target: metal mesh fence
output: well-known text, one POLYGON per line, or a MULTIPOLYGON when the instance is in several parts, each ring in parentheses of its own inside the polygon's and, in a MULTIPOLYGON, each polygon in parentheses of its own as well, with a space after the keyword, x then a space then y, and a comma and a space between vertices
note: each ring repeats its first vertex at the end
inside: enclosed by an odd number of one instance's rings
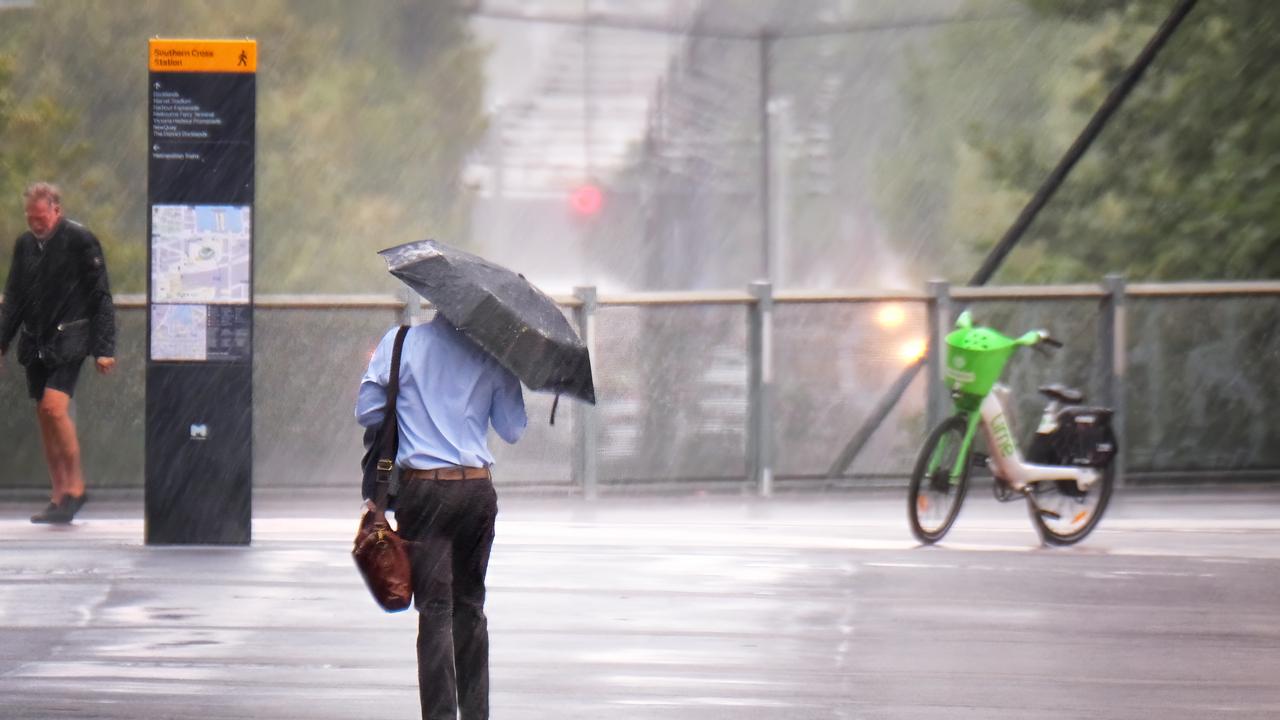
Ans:
POLYGON ((743 481, 746 474, 747 381, 746 310, 743 306, 605 307, 598 312, 595 366, 600 407, 599 472, 601 485, 617 490, 628 485, 680 480, 743 481))
POLYGON ((1280 396, 1276 379, 1280 372, 1280 297, 1184 298, 1136 298, 1129 302, 1128 389, 1128 464, 1131 471, 1155 473, 1217 472, 1241 470, 1274 470, 1280 467, 1280 431, 1271 419, 1280 396))
MULTIPOLYGON (((603 305, 596 311, 593 363, 596 381, 597 471, 601 490, 614 494, 668 486, 749 488, 751 387, 748 303, 688 303, 603 305)), ((1161 297, 1136 294, 1127 300, 1125 362, 1126 447, 1129 476, 1231 479, 1243 471, 1280 471, 1280 435, 1269 420, 1280 369, 1280 295, 1161 297)), ((909 471, 927 423, 927 376, 922 372, 850 467, 831 480, 827 471, 887 389, 922 348, 927 331, 925 302, 850 301, 838 302, 778 302, 773 318, 775 473, 780 488, 900 482, 909 471)), ((356 487, 361 435, 352 414, 358 383, 373 347, 397 317, 391 310, 363 308, 272 308, 257 309, 254 381, 254 483, 259 487, 356 487)), ((1015 300, 974 300, 967 303, 977 322, 1013 334, 1044 327, 1067 346, 1050 358, 1021 351, 1003 376, 1017 400, 1015 424, 1024 443, 1034 431, 1044 401, 1035 388, 1056 381, 1084 390, 1091 403, 1105 404, 1107 363, 1098 299, 1031 298, 1015 300)), ((145 317, 141 309, 119 310, 118 372, 106 379, 84 369, 75 405, 87 477, 92 486, 138 488, 143 484, 145 317)), ((516 447, 491 437, 500 486, 573 492, 579 406, 566 399, 550 426, 552 395, 525 392, 530 430, 516 447)), ((47 485, 41 446, 21 367, 8 361, 0 388, 0 431, 5 439, 0 488, 39 489, 47 485)))
MULTIPOLYGON (((779 304, 775 316, 777 469, 778 481, 822 479, 842 448, 864 422, 885 389, 909 365, 924 352, 927 334, 924 307, 921 303, 865 303, 779 304)), ((924 381, 919 377, 847 472, 847 479, 864 480, 902 474, 914 459, 914 444, 924 431, 924 381)))

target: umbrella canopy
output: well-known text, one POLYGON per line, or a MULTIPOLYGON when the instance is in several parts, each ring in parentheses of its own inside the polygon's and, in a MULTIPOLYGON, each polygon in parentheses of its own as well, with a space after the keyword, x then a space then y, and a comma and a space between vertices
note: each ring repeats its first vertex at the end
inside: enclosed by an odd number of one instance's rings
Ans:
POLYGON ((380 251, 391 273, 428 300, 445 318, 517 376, 530 389, 566 394, 594 404, 595 396, 588 350, 552 299, 519 274, 471 254, 432 240, 421 240, 380 251))

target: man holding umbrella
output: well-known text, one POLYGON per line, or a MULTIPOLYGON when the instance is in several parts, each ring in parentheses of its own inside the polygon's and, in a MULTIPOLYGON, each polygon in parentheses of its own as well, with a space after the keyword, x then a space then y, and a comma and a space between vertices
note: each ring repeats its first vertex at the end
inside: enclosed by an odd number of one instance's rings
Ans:
MULTIPOLYGON (((433 720, 483 720, 489 717, 488 635, 484 604, 487 566, 495 534, 497 502, 490 472, 493 459, 485 441, 489 425, 509 444, 519 440, 527 425, 521 382, 533 389, 567 394, 595 403, 589 353, 554 301, 515 272, 428 239, 381 251, 391 273, 431 302, 437 313, 432 322, 409 329, 402 342, 396 415, 399 424, 396 463, 401 470, 396 515, 399 535, 410 543, 414 603, 420 614, 418 639, 419 683, 423 719, 433 720)), ((382 423, 397 330, 388 331, 374 353, 359 390, 356 413, 359 424, 370 429, 382 423)))
MULTIPOLYGON (((454 718, 479 719, 488 718, 488 629, 484 610, 486 570, 495 534, 497 499, 489 468, 494 461, 485 441, 490 424, 507 443, 518 442, 527 425, 521 386, 516 377, 469 340, 441 314, 430 323, 414 327, 406 334, 402 351, 397 412, 400 440, 396 461, 401 469, 396 519, 400 536, 409 541, 415 603, 419 613, 418 656, 420 695, 423 720, 454 718)), ((396 329, 386 334, 374 353, 359 390, 356 420, 367 428, 382 423, 396 329)))

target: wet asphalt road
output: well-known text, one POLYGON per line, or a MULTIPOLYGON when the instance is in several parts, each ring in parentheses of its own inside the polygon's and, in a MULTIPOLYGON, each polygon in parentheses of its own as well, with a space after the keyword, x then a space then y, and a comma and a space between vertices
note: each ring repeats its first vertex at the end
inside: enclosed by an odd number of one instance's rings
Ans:
MULTIPOLYGON (((720 497, 578 500, 503 498, 490 581, 493 717, 499 720, 634 718, 646 720, 828 718, 1280 718, 1280 492, 1243 489, 1174 494, 1145 490, 1120 493, 1095 535, 1073 549, 1040 549, 1021 505, 999 505, 981 491, 972 493, 952 535, 941 547, 914 547, 899 494, 859 493, 756 499, 720 497)), ((313 498, 301 503, 276 496, 258 498, 251 548, 145 547, 139 502, 94 502, 72 528, 36 527, 25 521, 34 504, 0 503, 0 718, 416 718, 415 617, 380 613, 366 595, 347 554, 356 510, 345 498, 313 498)))

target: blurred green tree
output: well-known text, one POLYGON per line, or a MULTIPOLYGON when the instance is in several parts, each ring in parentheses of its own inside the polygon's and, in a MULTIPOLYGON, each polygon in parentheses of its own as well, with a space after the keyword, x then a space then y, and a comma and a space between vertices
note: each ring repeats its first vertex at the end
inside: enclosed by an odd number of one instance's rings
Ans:
MULTIPOLYGON (((8 12, 0 29, 0 47, 10 57, 10 101, 16 108, 38 108, 43 101, 58 122, 35 122, 43 136, 3 141, 41 158, 44 165, 12 166, 17 187, 36 177, 51 178, 66 187, 68 213, 88 223, 104 241, 117 290, 140 293, 145 287, 146 227, 147 40, 151 37, 253 37, 259 41, 256 226, 257 291, 262 292, 369 292, 394 288, 374 250, 427 236, 461 242, 466 239, 471 195, 459 180, 464 159, 483 132, 483 53, 455 4, 392 0, 372 7, 338 0, 238 0, 226 2, 65 0, 8 12)), ((8 241, 24 228, 17 200, 0 217, 0 237, 8 241)))
MULTIPOLYGON (((1280 278, 1280 150, 1280 4, 1201 0, 996 277, 1005 282, 1094 281, 1106 272, 1121 272, 1136 280, 1280 278)), ((936 132, 940 122, 927 120, 903 141, 938 144, 934 154, 949 161, 930 168, 936 172, 907 174, 907 184, 929 182, 945 198, 939 218, 921 232, 934 232, 963 256, 979 258, 1008 226, 1172 7, 1170 0, 1083 2, 1076 0, 1024 0, 1035 13, 1026 22, 1043 34, 1037 44, 1002 34, 975 36, 968 27, 944 31, 935 59, 919 66, 909 83, 912 101, 926 119, 944 112, 963 90, 938 88, 972 57, 1003 58, 1011 75, 1034 78, 1023 93, 997 95, 985 118, 960 129, 947 117, 948 131, 936 132), (1054 61, 1063 40, 1073 44, 1069 64, 1054 61)), ((888 205, 899 218, 911 215, 910 191, 887 192, 888 205)), ((966 262, 951 279, 964 280, 975 264, 966 262)))
MULTIPOLYGON (((33 178, 55 177, 67 172, 86 177, 90 171, 89 142, 69 140, 65 137, 76 124, 75 115, 49 95, 33 95, 20 102, 15 91, 14 60, 0 45, 0 198, 5 198, 8 209, 0 219, 0 228, 9 241, 26 228, 21 193, 33 178)), ((12 248, 7 241, 0 250, 0 275, 6 276, 12 248)))
MULTIPOLYGON (((955 282, 966 282, 985 254, 1015 218, 1030 194, 991 181, 989 163, 983 152, 990 143, 1038 132, 1046 157, 1068 146, 1073 128, 1061 128, 1053 104, 1070 77, 1060 66, 1089 35, 1078 23, 1054 21, 1031 14, 981 23, 952 25, 924 37, 909 49, 901 88, 905 116, 899 130, 888 138, 877 159, 877 199, 898 243, 925 277, 944 277, 955 282)), ((974 13, 986 6, 974 2, 974 13)))

